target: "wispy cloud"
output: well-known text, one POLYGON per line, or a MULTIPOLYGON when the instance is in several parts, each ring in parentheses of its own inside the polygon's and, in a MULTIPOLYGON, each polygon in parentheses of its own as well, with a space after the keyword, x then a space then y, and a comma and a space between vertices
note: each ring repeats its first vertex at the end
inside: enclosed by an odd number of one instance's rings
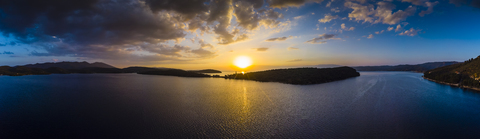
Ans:
POLYGON ((340 38, 335 38, 336 36, 336 34, 324 34, 326 33, 319 35, 319 37, 314 38, 310 40, 306 41, 306 43, 318 44, 322 44, 327 42, 327 40, 340 40, 340 38))
POLYGON ((371 34, 366 38, 370 39, 374 38, 373 34, 371 34))
POLYGON ((418 35, 419 32, 423 30, 422 29, 418 29, 410 28, 410 29, 403 32, 399 33, 399 35, 412 36, 414 36, 418 35))
POLYGON ((274 41, 283 41, 289 39, 289 38, 293 38, 293 36, 288 36, 290 37, 281 37, 271 38, 264 41, 268 41, 271 42, 274 41))
POLYGON ((291 50, 299 50, 299 48, 295 47, 289 47, 286 49, 291 50))
POLYGON ((261 51, 260 52, 266 51, 270 48, 262 47, 260 48, 253 48, 257 51, 261 51))
POLYGON ((0 53, 0 54, 11 55, 15 53, 8 51, 6 51, 2 52, 4 53, 0 53))
POLYGON ((296 62, 303 61, 303 59, 295 59, 287 61, 288 62, 296 62))

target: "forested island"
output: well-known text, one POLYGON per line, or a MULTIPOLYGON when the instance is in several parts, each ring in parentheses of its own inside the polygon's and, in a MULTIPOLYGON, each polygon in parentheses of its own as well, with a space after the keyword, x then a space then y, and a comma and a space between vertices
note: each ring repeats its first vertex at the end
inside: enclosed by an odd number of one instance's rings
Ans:
POLYGON ((447 62, 430 62, 421 64, 413 65, 405 65, 387 66, 389 65, 381 66, 362 66, 352 67, 355 69, 359 71, 405 71, 422 72, 422 73, 429 70, 441 67, 456 64, 460 62, 453 61, 449 61, 447 62))
POLYGON ((223 73, 221 71, 212 69, 205 69, 203 70, 190 70, 191 72, 202 73, 223 73))
POLYGON ((430 80, 437 82, 455 86, 459 87, 472 89, 480 91, 480 55, 479 57, 470 59, 462 63, 455 64, 430 70, 425 72, 423 77, 430 80))
POLYGON ((232 75, 225 75, 225 79, 236 79, 251 80, 263 82, 277 82, 291 84, 303 85, 312 84, 316 84, 329 82, 346 79, 348 78, 360 76, 359 72, 354 69, 350 67, 339 67, 335 68, 324 68, 320 69, 316 68, 300 68, 282 69, 278 69, 263 71, 255 72, 231 74, 232 75))

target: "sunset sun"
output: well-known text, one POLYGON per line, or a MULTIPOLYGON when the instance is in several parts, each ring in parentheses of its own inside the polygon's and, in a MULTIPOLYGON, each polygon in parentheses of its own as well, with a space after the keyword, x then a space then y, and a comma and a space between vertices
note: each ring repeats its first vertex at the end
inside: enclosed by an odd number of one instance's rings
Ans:
POLYGON ((240 68, 245 68, 251 65, 252 65, 252 61, 249 57, 245 56, 240 56, 236 58, 234 62, 234 65, 240 68))

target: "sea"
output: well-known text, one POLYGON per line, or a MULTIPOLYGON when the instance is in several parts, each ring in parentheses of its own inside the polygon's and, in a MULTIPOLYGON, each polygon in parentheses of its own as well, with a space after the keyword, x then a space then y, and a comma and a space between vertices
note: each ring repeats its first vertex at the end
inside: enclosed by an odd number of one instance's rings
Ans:
POLYGON ((12 76, 0 76, 0 138, 167 138, 313 138, 317 139, 328 138, 447 138, 480 138, 480 93, 436 83, 423 79, 421 73, 405 72, 360 72, 361 76, 333 82, 313 85, 294 85, 271 82, 262 82, 216 78, 193 78, 151 75, 130 74, 67 74, 12 76))

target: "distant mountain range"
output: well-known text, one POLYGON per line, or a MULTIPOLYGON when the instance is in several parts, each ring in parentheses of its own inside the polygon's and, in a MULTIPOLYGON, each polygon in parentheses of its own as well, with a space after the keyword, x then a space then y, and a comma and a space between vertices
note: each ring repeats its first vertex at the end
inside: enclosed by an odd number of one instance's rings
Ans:
POLYGON ((476 57, 478 58, 473 59, 473 58, 466 61, 462 63, 455 64, 434 69, 425 72, 424 74, 424 78, 425 78, 438 82, 465 88, 469 88, 473 89, 480 90, 480 56, 476 57))
POLYGON ((55 67, 69 70, 70 69, 75 69, 94 68, 116 68, 116 67, 100 62, 89 63, 84 61, 85 62, 66 62, 48 63, 40 63, 24 65, 25 67, 36 68, 40 68, 45 69, 53 67, 55 67))
POLYGON ((407 71, 424 72, 433 69, 445 66, 461 63, 459 62, 454 61, 451 61, 447 62, 430 62, 421 64, 413 65, 405 65, 387 66, 389 65, 383 66, 362 66, 352 67, 355 69, 359 71, 407 71))
POLYGON ((89 62, 58 62, 56 63, 41 63, 31 64, 20 66, 11 67, 7 66, 0 66, 0 75, 20 76, 25 75, 33 75, 58 74, 81 73, 138 73, 145 74, 166 75, 188 77, 209 77, 211 76, 202 73, 221 73, 221 71, 216 70, 212 69, 198 70, 190 71, 186 71, 178 69, 166 68, 135 67, 129 67, 121 69, 101 62, 87 63, 89 62))

